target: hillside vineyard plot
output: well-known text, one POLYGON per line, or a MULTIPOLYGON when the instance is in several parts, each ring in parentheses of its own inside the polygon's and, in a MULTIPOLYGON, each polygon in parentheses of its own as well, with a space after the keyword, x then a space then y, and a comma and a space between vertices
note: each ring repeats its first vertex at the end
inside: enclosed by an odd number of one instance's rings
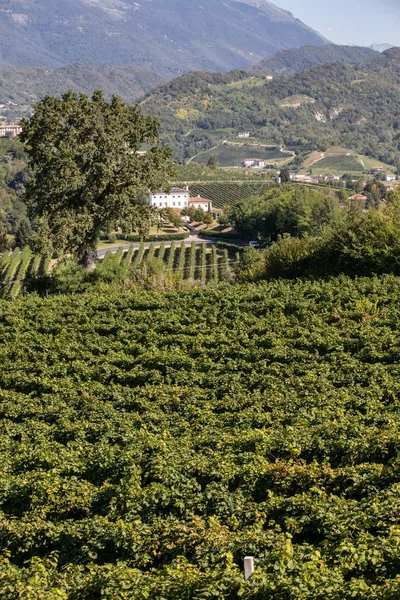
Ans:
POLYGON ((400 365, 400 278, 351 280, 344 278, 321 283, 276 283, 166 294, 105 290, 81 296, 0 301, 0 394, 1 422, 0 547, 3 558, 0 567, 0 597, 81 600, 198 600, 202 599, 303 600, 394 600, 400 598, 400 365), (255 556, 254 586, 244 581, 241 569, 245 555, 255 556))

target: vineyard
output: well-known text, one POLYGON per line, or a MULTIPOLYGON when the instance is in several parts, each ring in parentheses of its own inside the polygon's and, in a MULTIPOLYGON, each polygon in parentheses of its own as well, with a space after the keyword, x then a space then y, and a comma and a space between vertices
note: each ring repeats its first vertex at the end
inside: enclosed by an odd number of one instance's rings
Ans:
MULTIPOLYGON (((230 279, 236 256, 235 252, 217 249, 214 245, 211 249, 204 243, 200 245, 193 243, 189 245, 183 242, 177 242, 141 244, 136 248, 132 243, 127 251, 120 247, 117 253, 117 260, 128 266, 132 265, 138 267, 150 258, 158 258, 163 260, 171 273, 177 273, 185 280, 195 280, 203 283, 225 281, 230 279)), ((21 252, 18 248, 0 260, 0 286, 3 296, 15 300, 23 290, 23 284, 26 277, 36 275, 40 276, 50 274, 56 262, 44 257, 34 256, 27 247, 21 252)))
POLYGON ((29 248, 25 247, 22 252, 17 247, 13 252, 2 257, 0 255, 0 288, 6 289, 6 295, 13 299, 17 298, 21 292, 22 286, 24 281, 27 276, 45 275, 50 272, 52 262, 49 258, 33 255, 29 248))
POLYGON ((170 272, 177 273, 185 280, 195 280, 204 283, 211 281, 217 282, 229 280, 236 257, 234 252, 229 254, 228 249, 220 250, 215 246, 209 247, 204 243, 200 245, 193 242, 189 245, 183 241, 179 244, 173 242, 169 245, 162 243, 158 246, 153 243, 147 248, 143 243, 136 250, 132 244, 127 252, 120 248, 117 254, 121 262, 138 267, 150 259, 155 258, 163 260, 170 272))
POLYGON ((89 294, 42 299, 32 296, 12 302, 0 301, 0 400, 1 414, 0 553, 0 598, 34 600, 397 600, 400 596, 400 334, 400 278, 390 277, 352 280, 344 277, 328 281, 232 286, 163 294, 106 287, 89 294), (251 585, 243 579, 243 557, 254 556, 256 568, 251 585))
POLYGON ((214 208, 223 208, 228 204, 232 206, 236 204, 239 200, 244 200, 250 197, 263 195, 275 185, 273 182, 245 182, 243 183, 210 183, 194 184, 190 185, 190 192, 192 196, 201 196, 212 201, 214 208))

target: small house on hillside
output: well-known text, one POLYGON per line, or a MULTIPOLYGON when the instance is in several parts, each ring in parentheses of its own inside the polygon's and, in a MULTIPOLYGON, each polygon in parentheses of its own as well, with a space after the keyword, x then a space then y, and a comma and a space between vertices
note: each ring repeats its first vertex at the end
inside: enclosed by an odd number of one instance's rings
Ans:
POLYGON ((10 123, 12 124, 2 123, 0 125, 0 137, 6 137, 7 135, 11 135, 11 137, 17 137, 22 131, 22 127, 18 124, 10 123))
POLYGON ((265 160, 261 159, 253 158, 248 158, 243 161, 242 166, 246 168, 265 168, 266 164, 265 160))

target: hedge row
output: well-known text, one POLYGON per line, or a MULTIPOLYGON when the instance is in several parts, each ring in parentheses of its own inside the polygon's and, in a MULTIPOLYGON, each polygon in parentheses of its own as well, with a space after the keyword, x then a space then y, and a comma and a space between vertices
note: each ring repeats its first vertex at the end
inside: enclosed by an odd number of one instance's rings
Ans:
POLYGON ((243 239, 243 235, 233 232, 226 233, 226 234, 219 231, 211 230, 203 230, 199 232, 199 236, 207 238, 217 238, 231 240, 241 240, 243 239))

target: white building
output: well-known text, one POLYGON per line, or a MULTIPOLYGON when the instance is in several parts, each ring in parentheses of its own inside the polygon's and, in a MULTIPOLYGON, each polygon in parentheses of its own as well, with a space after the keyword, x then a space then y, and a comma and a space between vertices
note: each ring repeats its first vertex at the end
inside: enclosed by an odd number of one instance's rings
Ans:
POLYGON ((196 208, 196 209, 200 208, 204 210, 204 212, 211 212, 212 210, 212 202, 209 200, 199 196, 197 197, 191 197, 189 201, 190 202, 190 206, 196 208))
POLYGON ((238 137, 241 138, 249 138, 250 136, 250 132, 248 131, 244 131, 246 132, 239 132, 238 137))
POLYGON ((179 188, 172 188, 169 193, 165 192, 157 192, 153 194, 150 194, 149 202, 150 206, 160 208, 172 208, 177 210, 181 210, 184 208, 189 206, 190 196, 189 190, 187 187, 183 189, 179 188))
POLYGON ((265 160, 261 159, 252 158, 248 158, 243 161, 242 166, 246 168, 252 167, 255 168, 265 168, 266 164, 265 160))
POLYGON ((394 175, 386 175, 386 182, 391 182, 396 181, 396 176, 394 175))
POLYGON ((0 124, 0 137, 4 137, 8 134, 11 134, 12 138, 17 136, 22 132, 22 128, 20 125, 16 124, 11 124, 4 123, 0 124))

